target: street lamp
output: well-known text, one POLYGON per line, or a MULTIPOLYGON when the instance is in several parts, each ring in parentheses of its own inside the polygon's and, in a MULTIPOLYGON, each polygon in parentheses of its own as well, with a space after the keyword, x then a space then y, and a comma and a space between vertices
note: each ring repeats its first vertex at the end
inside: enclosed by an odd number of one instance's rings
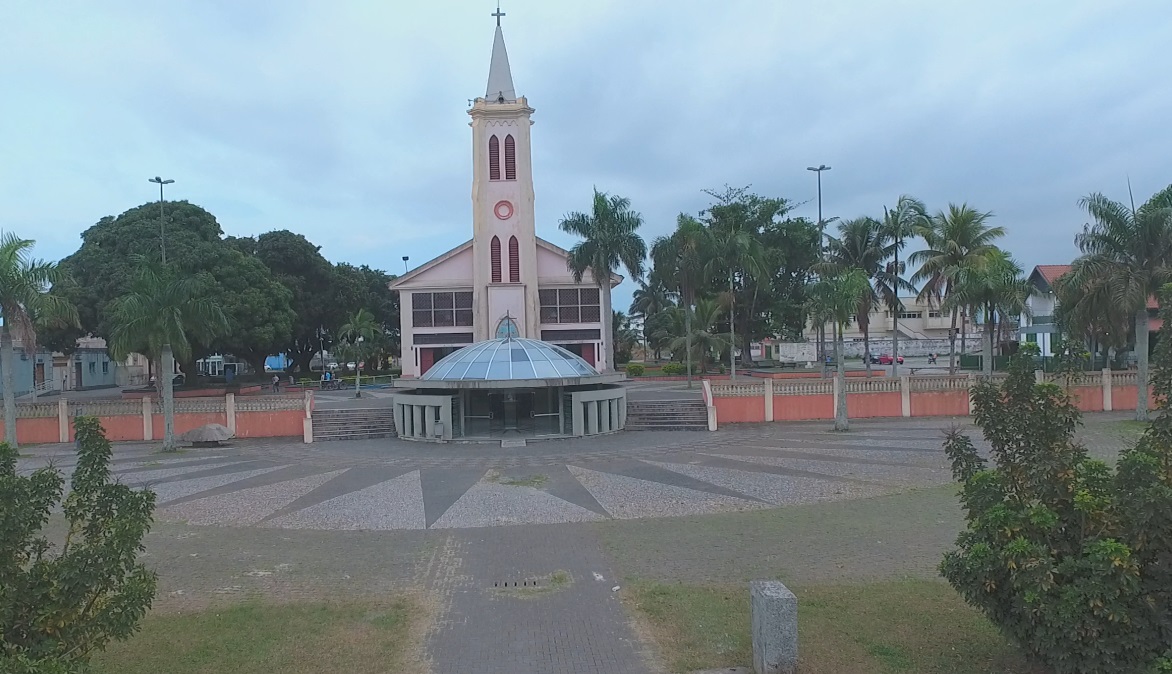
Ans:
MULTIPOLYGON (((824 228, 825 224, 823 219, 822 206, 821 173, 832 168, 824 164, 814 167, 807 167, 807 170, 815 172, 817 177, 818 220, 819 238, 819 248, 820 258, 824 253, 824 228)), ((825 353, 825 323, 819 324, 818 335, 818 355, 822 370, 823 377, 828 376, 825 353)))
POLYGON ((171 184, 176 181, 169 179, 165 180, 158 176, 155 177, 148 179, 150 183, 155 183, 159 185, 160 195, 159 199, 160 213, 160 231, 161 249, 162 263, 166 265, 165 230, 163 191, 164 185, 171 184))
POLYGON ((408 264, 409 256, 405 255, 401 257, 404 264, 405 275, 408 271, 408 264))

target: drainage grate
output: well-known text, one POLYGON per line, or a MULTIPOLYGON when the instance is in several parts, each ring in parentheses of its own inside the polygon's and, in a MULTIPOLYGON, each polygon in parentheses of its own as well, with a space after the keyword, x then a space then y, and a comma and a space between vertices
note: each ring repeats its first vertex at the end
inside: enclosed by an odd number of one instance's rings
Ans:
POLYGON ((533 588, 540 587, 540 581, 537 579, 524 579, 520 581, 513 580, 499 581, 493 581, 493 587, 502 589, 507 588, 521 588, 526 587, 533 588))

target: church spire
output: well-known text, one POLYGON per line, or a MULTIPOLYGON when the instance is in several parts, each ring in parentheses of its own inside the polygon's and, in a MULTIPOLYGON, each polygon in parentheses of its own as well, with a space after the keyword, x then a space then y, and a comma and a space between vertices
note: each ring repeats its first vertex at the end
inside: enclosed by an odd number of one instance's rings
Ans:
POLYGON ((517 98, 512 79, 510 66, 499 19, 505 15, 499 8, 499 4, 497 10, 493 15, 497 22, 495 33, 486 92, 486 100, 495 102, 500 100, 513 101, 517 98))

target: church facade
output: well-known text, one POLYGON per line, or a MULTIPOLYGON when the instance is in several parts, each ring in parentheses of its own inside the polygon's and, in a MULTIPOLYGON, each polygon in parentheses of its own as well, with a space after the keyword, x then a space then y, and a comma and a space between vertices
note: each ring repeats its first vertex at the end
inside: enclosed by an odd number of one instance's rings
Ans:
POLYGON ((498 17, 485 98, 476 98, 470 110, 473 146, 473 239, 423 264, 389 284, 400 295, 403 378, 422 376, 432 365, 446 355, 475 342, 509 335, 552 342, 582 357, 602 373, 613 366, 606 361, 610 334, 605 328, 610 310, 610 290, 623 279, 616 275, 599 285, 588 271, 577 284, 567 266, 568 252, 536 236, 531 148, 531 109, 525 97, 516 95, 498 17))

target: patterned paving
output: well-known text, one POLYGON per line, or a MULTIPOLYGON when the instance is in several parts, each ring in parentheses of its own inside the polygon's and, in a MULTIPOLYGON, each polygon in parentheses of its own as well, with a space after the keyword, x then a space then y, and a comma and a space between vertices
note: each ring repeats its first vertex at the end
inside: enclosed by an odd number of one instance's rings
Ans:
MULTIPOLYGON (((177 455, 157 454, 147 445, 124 445, 116 449, 114 471, 120 482, 156 490, 159 519, 203 525, 332 530, 450 529, 685 516, 876 496, 903 489, 948 483, 950 477, 940 445, 942 422, 902 425, 897 433, 877 422, 849 434, 834 434, 817 425, 735 427, 715 433, 626 433, 600 439, 552 441, 511 449, 474 445, 418 444, 391 439, 313 444, 243 442, 214 450, 190 450, 177 455)), ((20 460, 21 470, 31 470, 53 461, 67 473, 73 465, 71 446, 39 448, 20 460)))

